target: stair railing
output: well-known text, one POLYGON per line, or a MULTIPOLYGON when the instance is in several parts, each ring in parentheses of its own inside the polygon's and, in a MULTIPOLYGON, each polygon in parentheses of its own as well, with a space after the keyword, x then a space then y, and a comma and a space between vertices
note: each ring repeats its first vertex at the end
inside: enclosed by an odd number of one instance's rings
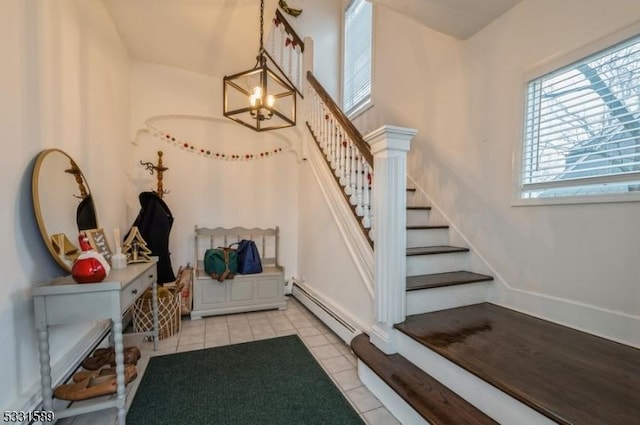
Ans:
POLYGON ((371 342, 388 355, 397 351, 393 325, 405 320, 406 306, 406 163, 410 142, 417 132, 412 129, 390 126, 384 126, 363 137, 313 75, 313 40, 306 39, 309 49, 303 56, 304 44, 281 13, 277 9, 273 25, 268 35, 266 51, 270 59, 295 88, 304 99, 307 126, 338 185, 365 238, 360 240, 353 245, 367 288, 373 296, 375 305, 375 322, 369 330, 371 342), (303 69, 307 70, 306 81, 303 81, 303 69))
POLYGON ((397 352, 397 345, 393 328, 394 324, 404 321, 406 313, 406 159, 411 141, 417 130, 392 126, 384 126, 370 133, 364 138, 327 93, 311 72, 307 72, 308 94, 306 101, 310 102, 308 127, 312 135, 334 175, 374 251, 374 282, 375 322, 369 331, 371 342, 384 352, 390 354, 397 352))
POLYGON ((313 137, 325 158, 353 211, 369 243, 373 246, 373 229, 371 204, 373 179, 373 156, 369 147, 351 121, 347 118, 309 70, 307 77, 310 96, 310 115, 307 125, 313 137))
POLYGON ((272 62, 295 89, 302 98, 303 96, 302 92, 303 74, 303 64, 304 42, 286 19, 277 8, 268 31, 265 49, 266 53, 272 62))

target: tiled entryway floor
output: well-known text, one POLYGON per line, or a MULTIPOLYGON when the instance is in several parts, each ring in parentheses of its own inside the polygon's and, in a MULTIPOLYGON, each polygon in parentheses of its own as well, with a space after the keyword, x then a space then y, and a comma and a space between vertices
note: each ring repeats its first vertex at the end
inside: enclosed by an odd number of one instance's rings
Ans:
MULTIPOLYGON (((192 321, 187 318, 183 319, 181 331, 172 337, 159 341, 158 351, 153 351, 152 342, 143 342, 139 336, 125 335, 125 345, 136 345, 141 348, 142 356, 137 365, 138 377, 128 386, 127 409, 134 395, 151 356, 155 356, 239 343, 294 334, 300 337, 336 385, 359 413, 368 425, 398 425, 399 423, 370 391, 359 380, 356 369, 356 359, 348 346, 299 302, 292 297, 287 297, 287 309, 283 311, 275 310, 209 317, 192 321)), ((107 411, 96 412, 58 421, 59 425, 114 425, 118 416, 115 408, 107 411)), ((286 367, 286 359, 283 359, 283 367, 286 367)))

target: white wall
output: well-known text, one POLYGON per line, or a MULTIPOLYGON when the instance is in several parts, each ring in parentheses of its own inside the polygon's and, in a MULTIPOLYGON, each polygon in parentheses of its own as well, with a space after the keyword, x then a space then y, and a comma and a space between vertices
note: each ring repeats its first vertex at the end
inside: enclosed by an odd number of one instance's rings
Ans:
POLYGON ((431 197, 485 259, 500 280, 494 285, 493 301, 634 345, 640 345, 640 334, 637 330, 640 308, 639 264, 636 259, 640 229, 633 220, 640 212, 640 203, 631 203, 513 207, 511 203, 514 178, 512 163, 514 149, 521 139, 524 73, 546 59, 580 47, 640 19, 640 11, 636 0, 589 1, 577 0, 525 0, 479 33, 464 42, 437 33, 383 7, 376 7, 374 87, 374 108, 356 121, 364 133, 384 123, 418 128, 418 136, 414 139, 409 157, 409 173, 431 197))
MULTIPOLYGON (((374 306, 372 296, 368 293, 365 282, 360 274, 343 236, 328 205, 309 161, 300 168, 299 180, 300 188, 300 198, 299 253, 299 273, 296 277, 313 290, 316 295, 335 312, 355 326, 366 332, 374 322, 374 306)), ((327 180, 320 184, 335 185, 335 181, 327 180)), ((314 145, 308 149, 318 149, 314 145)))
MULTIPOLYGON (((129 61, 128 56, 101 2, 89 2, 77 0, 60 0, 55 2, 31 0, 5 0, 0 3, 0 49, 3 53, 3 65, 0 69, 0 90, 3 100, 0 109, 0 126, 3 130, 3 141, 0 145, 2 164, 0 168, 1 194, 5 206, 0 213, 0 226, 3 237, 0 243, 0 265, 3 271, 4 296, 0 300, 0 359, 0 379, 3 383, 0 399, 3 410, 21 408, 21 397, 28 397, 31 390, 39 388, 39 364, 30 288, 36 284, 63 274, 45 249, 34 218, 31 197, 31 173, 35 156, 43 149, 58 148, 65 150, 78 164, 85 174, 94 194, 101 226, 111 227, 125 223, 123 204, 124 190, 122 173, 118 173, 118 158, 126 156, 129 122, 129 61)), ((51 333, 52 359, 53 365, 59 364, 65 352, 84 336, 90 328, 90 324, 56 327, 51 333)))
POLYGON ((280 258, 287 278, 297 273, 298 180, 298 156, 291 148, 300 149, 294 129, 257 133, 222 116, 222 79, 143 62, 134 62, 132 81, 132 131, 135 143, 135 152, 127 165, 129 172, 129 190, 127 207, 130 225, 138 214, 140 207, 137 197, 140 192, 156 189, 156 176, 151 176, 138 161, 157 163, 157 151, 163 151, 163 164, 170 169, 163 174, 164 189, 171 192, 163 197, 175 218, 170 235, 170 248, 174 273, 181 266, 194 262, 194 226, 222 227, 280 227, 280 258), (258 154, 267 150, 282 149, 277 155, 269 158, 249 161, 227 161, 212 159, 153 136, 144 122, 154 117, 170 114, 190 115, 201 119, 173 118, 152 122, 154 127, 174 135, 181 141, 198 148, 226 154, 258 154))
POLYGON ((299 0, 289 6, 304 10, 298 17, 293 17, 283 12, 284 16, 301 38, 312 37, 316 54, 313 72, 315 77, 321 82, 327 91, 336 101, 340 97, 340 77, 341 43, 340 29, 342 24, 343 4, 343 0, 326 0, 322 1, 312 0, 299 0))

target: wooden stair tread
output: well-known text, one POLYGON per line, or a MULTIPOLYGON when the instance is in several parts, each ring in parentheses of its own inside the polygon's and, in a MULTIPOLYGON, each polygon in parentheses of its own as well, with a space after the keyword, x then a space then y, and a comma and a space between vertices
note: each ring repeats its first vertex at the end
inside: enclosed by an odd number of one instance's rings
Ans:
POLYGON ((440 229, 447 229, 450 227, 447 225, 409 225, 405 227, 408 230, 421 230, 440 229))
POLYGON ((527 405, 560 424, 591 424, 626 425, 639 422, 640 412, 640 350, 489 303, 474 305, 411 316, 404 322, 395 326, 398 330, 527 405))
POLYGON ((468 271, 455 271, 451 272, 440 273, 412 276, 408 276, 406 280, 406 290, 408 291, 449 286, 493 280, 493 277, 468 271))
POLYGON ((409 206, 405 208, 408 210, 415 210, 419 211, 422 210, 426 210, 428 211, 432 209, 430 206, 409 206))
POLYGON ((446 424, 498 424, 434 378, 423 371, 399 354, 386 355, 371 343, 367 334, 361 334, 352 339, 351 346, 356 355, 420 415, 433 425, 446 424))
POLYGON ((441 254, 450 253, 467 252, 470 250, 467 248, 451 246, 429 246, 427 247, 415 247, 406 249, 406 256, 425 255, 441 254))

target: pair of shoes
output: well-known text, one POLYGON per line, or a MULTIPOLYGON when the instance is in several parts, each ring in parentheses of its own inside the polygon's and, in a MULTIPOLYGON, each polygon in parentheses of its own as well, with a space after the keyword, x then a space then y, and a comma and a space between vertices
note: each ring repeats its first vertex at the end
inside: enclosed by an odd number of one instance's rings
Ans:
MULTIPOLYGON (((96 397, 113 394, 117 393, 117 378, 115 373, 102 375, 97 372, 96 376, 89 376, 78 382, 60 385, 54 389, 53 393, 54 397, 62 400, 77 401, 84 400, 96 397)), ((137 376, 137 372, 134 365, 127 365, 125 368, 125 384, 131 383, 137 376)))
MULTIPOLYGON (((111 347, 105 348, 99 348, 94 351, 93 356, 100 356, 109 353, 115 353, 115 349, 112 345, 111 347)), ((141 356, 141 353, 137 346, 130 346, 128 347, 124 347, 123 351, 126 355, 127 352, 133 353, 137 358, 138 360, 141 356)))
MULTIPOLYGON (((100 376, 115 375, 116 373, 116 366, 110 367, 106 367, 106 365, 96 370, 90 370, 80 371, 75 373, 72 378, 73 382, 80 382, 88 378, 100 376)), ((125 364, 125 369, 130 366, 136 366, 131 364, 125 364)))
MULTIPOLYGON (((116 365, 116 359, 115 350, 112 346, 111 348, 99 349, 95 351, 93 355, 88 357, 83 360, 82 365, 85 369, 92 370, 96 370, 107 364, 114 366, 116 365)), ((141 355, 139 349, 136 347, 125 347, 123 351, 125 364, 136 364, 141 355)))

